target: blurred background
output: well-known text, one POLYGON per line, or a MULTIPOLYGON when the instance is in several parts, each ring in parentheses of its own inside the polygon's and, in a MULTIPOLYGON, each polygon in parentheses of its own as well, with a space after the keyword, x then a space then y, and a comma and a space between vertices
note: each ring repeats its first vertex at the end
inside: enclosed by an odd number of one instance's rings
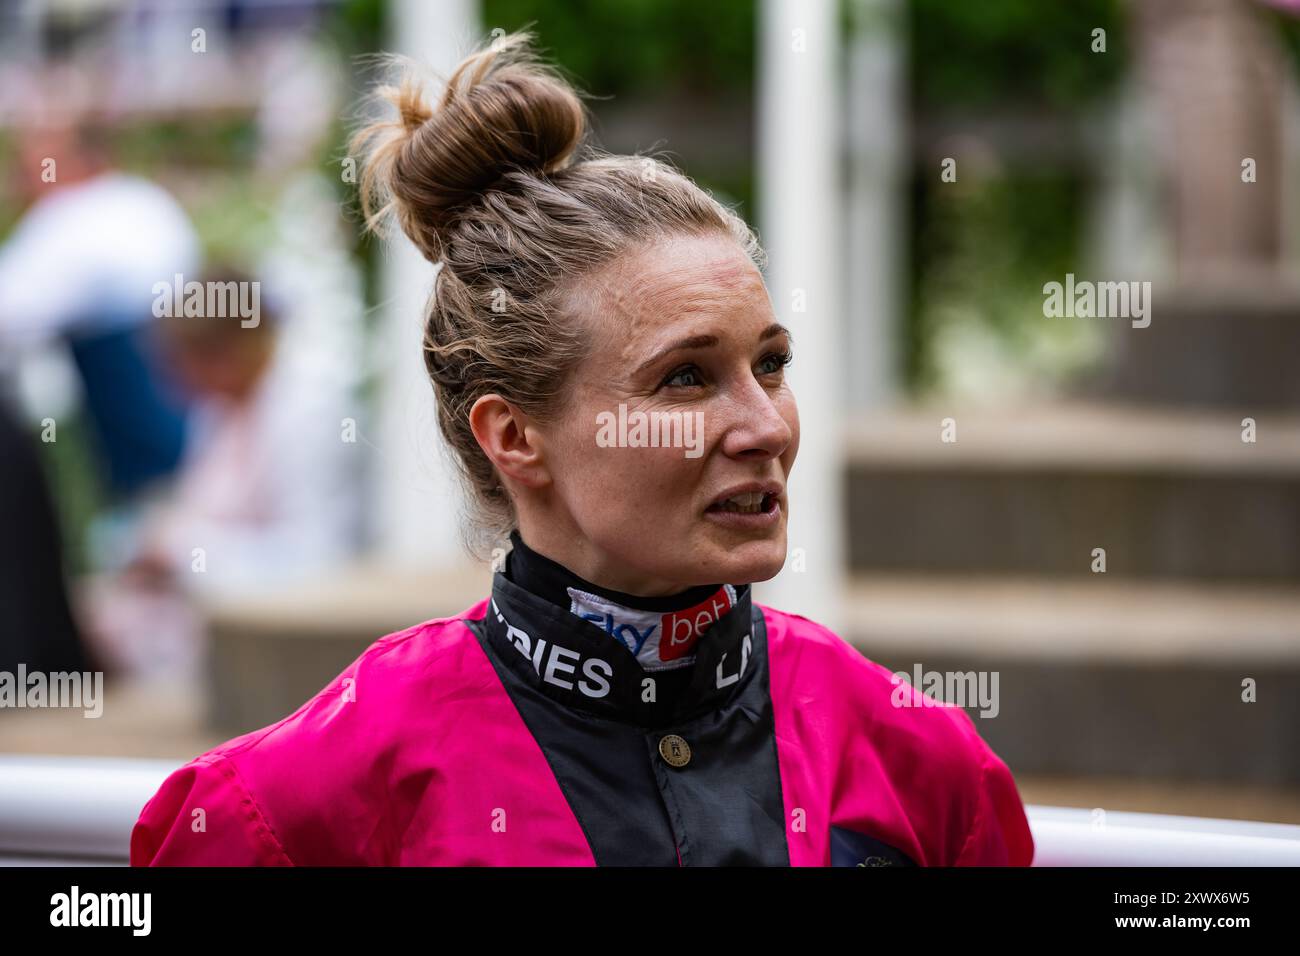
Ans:
POLYGON ((997 672, 997 716, 970 716, 1017 777, 1025 802, 1300 823, 1300 190, 1300 4, 1246 0, 996 0, 713 0, 257 0, 0 0, 0 671, 102 671, 102 717, 67 708, 0 708, 0 753, 186 758, 289 714, 382 634, 462 610, 486 595, 492 567, 461 547, 458 490, 440 446, 419 350, 421 312, 434 272, 406 243, 362 240, 346 141, 379 50, 410 53, 444 73, 494 30, 534 29, 544 50, 592 97, 596 139, 612 152, 656 151, 754 222, 769 252, 772 302, 793 333, 804 442, 792 487, 791 562, 758 599, 824 621, 892 670, 997 672), (1072 281, 1151 282, 1149 322, 1047 315, 1044 285, 1072 281), (165 314, 190 281, 233 283, 257 324, 187 322, 165 314))

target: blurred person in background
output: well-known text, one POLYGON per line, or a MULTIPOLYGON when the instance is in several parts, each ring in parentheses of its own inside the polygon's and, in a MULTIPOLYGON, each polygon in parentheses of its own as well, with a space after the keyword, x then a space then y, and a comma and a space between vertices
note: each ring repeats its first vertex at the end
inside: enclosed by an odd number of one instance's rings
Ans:
POLYGON ((161 322, 163 352, 192 402, 187 442, 175 486, 146 522, 138 552, 126 571, 137 579, 170 579, 197 593, 251 592, 302 579, 343 561, 355 549, 358 517, 356 477, 349 453, 347 390, 300 359, 293 330, 260 292, 260 283, 237 271, 220 270, 209 273, 201 286, 245 289, 245 300, 259 303, 253 319, 234 315, 170 315, 161 322))
MULTIPOLYGON (((5 556, 6 584, 5 659, 25 660, 31 668, 44 659, 75 662, 88 655, 103 668, 116 672, 127 663, 112 653, 113 620, 90 586, 79 595, 77 617, 83 625, 86 647, 81 648, 63 582, 57 524, 34 448, 17 429, 22 418, 58 419, 70 396, 81 399, 94 439, 90 449, 101 465, 95 470, 109 505, 88 527, 92 567, 114 568, 149 497, 158 493, 179 463, 184 441, 185 403, 162 367, 152 307, 154 285, 198 266, 200 244, 184 210, 166 190, 151 181, 113 168, 104 131, 88 123, 20 127, 12 188, 26 209, 0 248, 0 386, 6 398, 19 399, 5 430, 4 508, 13 515, 7 547, 24 549, 5 556), (52 368, 68 363, 39 360, 63 353, 71 362, 80 390, 41 380, 52 368)), ((151 629, 167 630, 167 613, 149 614, 151 629)))
POLYGON ((170 315, 160 321, 162 352, 191 402, 186 444, 175 482, 145 515, 132 554, 113 590, 101 594, 99 620, 113 659, 140 676, 195 677, 200 664, 201 623, 191 601, 211 603, 270 592, 289 584, 301 583, 345 561, 356 551, 359 519, 357 472, 347 439, 348 389, 315 364, 280 313, 261 296, 260 284, 240 272, 219 270, 198 281, 201 287, 241 289, 255 288, 258 305, 253 319, 236 314, 170 315), (160 614, 168 615, 169 627, 152 624, 160 614))
POLYGON ((197 268, 200 254, 198 239, 183 209, 165 189, 146 179, 113 169, 106 140, 93 126, 83 124, 22 129, 13 187, 28 207, 12 233, 0 247, 0 339, 10 375, 16 375, 21 354, 61 343, 69 349, 81 381, 85 404, 105 466, 103 472, 108 493, 119 503, 130 499, 177 467, 184 440, 184 407, 161 369, 153 339, 152 290, 156 283, 197 268))

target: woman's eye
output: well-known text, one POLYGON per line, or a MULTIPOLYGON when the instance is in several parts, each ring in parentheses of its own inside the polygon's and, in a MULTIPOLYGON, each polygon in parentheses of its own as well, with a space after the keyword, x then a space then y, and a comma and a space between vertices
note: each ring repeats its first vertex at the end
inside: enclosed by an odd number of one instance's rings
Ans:
POLYGON ((692 364, 678 368, 671 373, 662 381, 661 386, 678 387, 690 387, 702 384, 698 368, 692 364))
POLYGON ((789 351, 781 353, 771 353, 763 358, 760 362, 758 367, 760 374, 773 374, 779 372, 792 361, 792 355, 789 351))

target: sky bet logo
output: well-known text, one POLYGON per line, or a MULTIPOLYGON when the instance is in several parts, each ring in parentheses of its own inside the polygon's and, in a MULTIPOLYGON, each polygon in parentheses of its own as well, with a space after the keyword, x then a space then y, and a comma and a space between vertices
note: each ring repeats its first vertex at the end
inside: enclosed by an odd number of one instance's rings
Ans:
POLYGON ((627 647, 645 670, 666 669, 691 663, 691 655, 701 634, 734 606, 736 595, 731 585, 725 585, 712 595, 693 607, 669 613, 628 608, 591 593, 572 588, 567 588, 571 601, 570 612, 595 624, 627 647))

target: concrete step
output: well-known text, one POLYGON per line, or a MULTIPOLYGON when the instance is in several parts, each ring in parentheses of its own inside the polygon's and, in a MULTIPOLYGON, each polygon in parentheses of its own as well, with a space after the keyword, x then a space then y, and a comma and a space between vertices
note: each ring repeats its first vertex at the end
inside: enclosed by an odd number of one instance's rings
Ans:
POLYGON ((1245 269, 1240 266, 1229 271, 1206 269, 1182 283, 1155 283, 1151 297, 1150 326, 1136 329, 1123 320, 1099 320, 1110 322, 1110 346, 1104 370, 1085 386, 1085 392, 1100 398, 1124 398, 1135 402, 1207 408, 1254 409, 1243 414, 1261 414, 1268 408, 1300 411, 1300 282, 1271 268, 1245 269))
POLYGON ((873 575, 856 577, 848 589, 843 632, 865 655, 897 672, 984 672, 987 690, 998 690, 980 705, 974 696, 963 702, 984 738, 1016 772, 1053 775, 1122 776, 1285 785, 1300 784, 1300 589, 1240 585, 1146 584, 1100 578, 1072 581, 944 576, 873 575), (1243 681, 1253 680, 1257 700, 1243 702, 1243 681))
POLYGON ((1090 576, 1094 549, 1105 549, 1108 574, 1127 577, 1300 583, 1300 415, 1243 410, 1214 413, 1162 411, 1119 406, 1053 405, 1017 410, 979 410, 958 404, 855 416, 846 430, 849 567, 860 572, 998 573, 1090 576), (1242 418, 1256 418, 1256 442, 1242 442, 1242 418), (942 421, 954 419, 956 442, 942 441, 942 421))

